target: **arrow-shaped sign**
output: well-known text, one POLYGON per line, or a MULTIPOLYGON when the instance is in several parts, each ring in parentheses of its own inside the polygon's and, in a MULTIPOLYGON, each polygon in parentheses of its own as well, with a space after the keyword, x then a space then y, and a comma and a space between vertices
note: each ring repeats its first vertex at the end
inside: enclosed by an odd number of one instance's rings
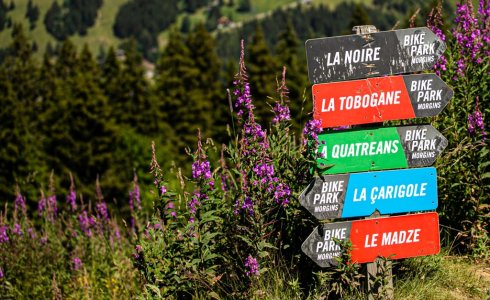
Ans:
POLYGON ((432 167, 420 168, 346 174, 330 175, 321 176, 312 181, 299 197, 301 205, 307 209, 318 219, 341 218, 369 216, 377 210, 382 214, 390 214, 431 210, 436 209, 438 202, 436 169, 432 167))
POLYGON ((392 76, 350 81, 321 84, 317 84, 312 87, 312 92, 314 103, 314 118, 322 121, 322 128, 371 123, 420 117, 430 117, 439 114, 453 96, 453 91, 435 74, 421 74, 417 75, 392 76))
POLYGON ((431 125, 417 125, 415 126, 385 127, 370 129, 355 129, 329 132, 317 135, 319 140, 317 164, 321 168, 325 168, 322 174, 332 174, 367 171, 371 171, 402 168, 430 166, 447 145, 447 139, 431 125))
POLYGON ((302 251, 321 267, 328 267, 337 264, 336 258, 341 256, 343 251, 336 241, 350 241, 353 245, 350 253, 352 262, 359 263, 373 262, 378 256, 393 259, 398 259, 436 254, 440 251, 439 226, 437 212, 425 213, 393 217, 370 219, 325 224, 318 226, 302 244, 302 251))
POLYGON ((305 45, 307 58, 309 78, 311 83, 322 83, 335 81, 346 80, 422 71, 432 68, 438 59, 443 53, 446 47, 443 41, 438 38, 431 30, 426 27, 414 28, 357 35, 350 35, 307 40, 305 45))

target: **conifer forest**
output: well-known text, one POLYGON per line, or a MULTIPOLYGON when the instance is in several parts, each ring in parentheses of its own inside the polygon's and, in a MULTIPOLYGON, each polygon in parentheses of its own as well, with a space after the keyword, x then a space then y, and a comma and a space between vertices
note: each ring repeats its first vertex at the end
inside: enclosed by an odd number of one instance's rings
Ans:
POLYGON ((323 128, 315 114, 305 46, 306 40, 353 34, 354 25, 374 25, 380 31, 427 27, 445 44, 445 51, 432 68, 416 74, 435 73, 453 92, 451 100, 437 116, 385 121, 374 126, 401 126, 430 124, 447 139, 447 145, 435 160, 437 186, 440 250, 434 255, 384 261, 374 281, 379 288, 370 291, 370 299, 488 299, 490 295, 490 102, 490 0, 377 0, 366 1, 272 0, 0 0, 0 299, 366 299, 366 265, 352 261, 353 245, 336 239, 330 243, 342 253, 330 268, 322 268, 303 252, 302 245, 315 227, 344 220, 318 220, 302 204, 303 191, 330 167, 316 163, 324 134, 363 130, 366 126, 323 128))

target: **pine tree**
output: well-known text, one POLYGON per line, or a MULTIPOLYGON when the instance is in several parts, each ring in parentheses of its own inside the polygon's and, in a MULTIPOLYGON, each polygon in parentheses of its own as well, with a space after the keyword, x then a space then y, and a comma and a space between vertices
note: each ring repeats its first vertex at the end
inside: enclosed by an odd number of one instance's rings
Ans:
POLYGON ((226 136, 227 113, 228 107, 225 90, 219 80, 221 70, 220 61, 216 53, 215 44, 215 40, 202 23, 196 25, 196 29, 188 35, 187 44, 190 51, 190 55, 193 59, 195 67, 199 70, 197 75, 196 86, 192 88, 198 97, 196 107, 190 107, 190 114, 198 116, 202 123, 199 124, 201 131, 204 136, 212 136, 216 138, 222 138, 226 136))
POLYGON ((258 23, 255 29, 255 33, 252 42, 248 48, 249 56, 247 60, 248 64, 247 65, 250 77, 251 85, 251 91, 254 98, 254 104, 256 108, 256 112, 263 122, 268 124, 272 115, 271 111, 271 107, 268 101, 268 97, 274 96, 277 87, 276 82, 276 74, 280 74, 281 71, 276 60, 272 55, 266 43, 262 29, 258 23))
POLYGON ((199 101, 200 96, 197 88, 199 85, 199 70, 195 65, 189 49, 183 41, 181 34, 178 31, 174 30, 170 32, 167 46, 158 62, 157 71, 156 86, 160 104, 160 110, 163 114, 165 121, 175 130, 176 136, 175 144, 182 154, 184 153, 184 147, 195 144, 197 129, 209 125, 209 117, 202 113, 195 113, 201 110, 206 111, 210 111, 210 104, 203 101, 199 101))
POLYGON ((3 148, 0 154, 0 176, 5 179, 5 186, 2 181, 0 189, 2 193, 7 192, 16 181, 21 185, 29 178, 36 180, 32 175, 36 172, 42 173, 44 169, 43 156, 39 144, 42 140, 39 130, 39 124, 40 120, 38 114, 40 103, 37 98, 37 85, 36 81, 38 70, 32 56, 32 46, 28 41, 21 25, 14 24, 12 35, 13 41, 9 49, 9 56, 5 59, 0 77, 3 85, 1 99, 1 131, 3 148))
POLYGON ((24 15, 28 18, 30 25, 30 30, 32 30, 36 27, 36 23, 39 17, 40 12, 38 6, 33 4, 32 1, 33 0, 29 0, 27 6, 26 15, 24 15))
POLYGON ((288 20, 286 29, 279 37, 279 42, 276 48, 276 54, 279 62, 287 68, 286 80, 289 91, 288 95, 290 100, 289 104, 291 112, 291 116, 294 130, 299 133, 303 126, 302 122, 306 119, 302 110, 306 112, 310 112, 312 108, 311 101, 309 98, 310 93, 306 92, 309 85, 305 57, 300 51, 300 43, 290 20, 289 22, 288 20), (308 97, 303 102, 303 96, 308 97))
POLYGON ((98 174, 103 178, 105 173, 110 166, 112 146, 116 133, 116 129, 111 118, 107 100, 100 88, 98 68, 87 46, 83 49, 79 58, 73 45, 70 41, 65 41, 62 45, 55 68, 55 72, 59 79, 59 88, 47 105, 46 114, 46 124, 50 124, 46 131, 46 135, 50 137, 45 144, 45 148, 48 155, 50 164, 56 174, 66 174, 70 172, 75 175, 77 180, 81 185, 81 189, 86 195, 90 186, 98 174))
POLYGON ((4 2, 3 0, 0 0, 0 31, 2 31, 5 27, 7 24, 7 15, 9 10, 7 6, 4 2))
POLYGON ((151 95, 150 87, 148 82, 144 76, 145 71, 142 66, 142 58, 136 48, 136 42, 132 39, 125 52, 125 57, 119 83, 120 87, 119 95, 115 96, 115 98, 111 99, 111 104, 115 109, 114 114, 119 125, 123 124, 135 129, 139 133, 149 135, 154 134, 158 129, 160 124, 158 109, 154 99, 151 95))
POLYGON ((58 40, 63 40, 67 37, 67 33, 65 29, 62 10, 57 1, 58 0, 54 0, 52 4, 46 13, 44 19, 44 24, 48 32, 54 37, 58 40))
POLYGON ((122 87, 120 82, 121 78, 121 67, 116 55, 115 49, 112 47, 110 47, 107 54, 104 62, 101 66, 102 74, 102 83, 101 87, 108 99, 111 106, 115 105, 118 101, 118 97, 120 96, 122 87))
POLYGON ((360 3, 356 3, 355 5, 354 3, 354 9, 352 13, 351 21, 349 25, 349 29, 351 29, 355 26, 362 25, 368 25, 372 24, 367 13, 364 5, 360 3))

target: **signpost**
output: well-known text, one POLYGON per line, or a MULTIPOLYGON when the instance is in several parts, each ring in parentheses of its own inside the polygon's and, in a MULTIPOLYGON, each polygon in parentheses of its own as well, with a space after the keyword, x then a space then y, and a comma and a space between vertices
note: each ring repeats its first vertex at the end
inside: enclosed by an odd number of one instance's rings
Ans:
POLYGON ((299 197, 301 205, 310 211, 317 219, 342 218, 369 216, 377 210, 380 214, 390 214, 408 212, 433 210, 437 208, 438 201, 436 168, 423 168, 347 174, 329 175, 316 178, 302 193, 299 197))
POLYGON ((430 125, 415 125, 417 126, 384 127, 369 129, 357 129, 342 131, 335 131, 318 135, 319 146, 317 151, 320 157, 315 160, 320 167, 325 166, 324 174, 333 174, 349 172, 372 171, 400 168, 430 166, 447 145, 447 141, 444 136, 430 125))
POLYGON ((406 258, 436 254, 440 251, 439 231, 438 214, 434 212, 381 218, 332 223, 321 225, 314 229, 302 245, 302 251, 321 267, 327 267, 337 265, 336 258, 341 256, 342 250, 337 241, 351 241, 352 249, 350 253, 352 262, 357 263, 364 263, 373 262, 378 257, 384 257, 394 259, 406 258))
POLYGON ((435 116, 441 112, 453 96, 453 91, 435 74, 411 75, 382 77, 359 80, 321 84, 317 84, 312 87, 312 91, 314 107, 314 119, 321 120, 323 128, 358 124, 363 124, 394 120, 435 116))
MULTIPOLYGON (((344 250, 340 247, 347 241, 351 242, 350 258, 352 262, 367 263, 367 299, 372 299, 380 284, 372 278, 385 268, 391 273, 391 265, 381 261, 374 263, 380 257, 396 259, 436 254, 440 250, 438 215, 434 212, 391 217, 376 218, 381 214, 390 214, 434 210, 437 206, 437 177, 435 167, 382 171, 381 170, 431 166, 447 144, 447 139, 430 125, 409 126, 331 131, 318 135, 317 164, 322 174, 307 187, 300 196, 300 203, 318 219, 357 217, 368 216, 368 219, 319 225, 302 244, 302 251, 322 267, 334 266, 344 250), (366 173, 349 172, 378 171, 366 173)), ((453 92, 436 74, 424 74, 381 77, 387 75, 422 71, 433 67, 446 48, 445 44, 427 27, 378 32, 373 25, 353 27, 358 33, 353 35, 307 40, 306 47, 309 80, 313 83, 314 118, 321 121, 322 128, 377 123, 385 121, 434 116, 441 112, 453 96, 453 92), (334 82, 353 79, 363 79, 354 81, 334 82)), ((392 281, 390 278, 384 286, 383 297, 393 299, 392 281)))
POLYGON ((360 35, 350 35, 306 40, 306 51, 309 77, 311 84, 320 83, 405 73, 421 71, 432 68, 438 59, 443 53, 446 47, 443 41, 438 38, 428 27, 420 27, 391 31, 378 32, 360 35))

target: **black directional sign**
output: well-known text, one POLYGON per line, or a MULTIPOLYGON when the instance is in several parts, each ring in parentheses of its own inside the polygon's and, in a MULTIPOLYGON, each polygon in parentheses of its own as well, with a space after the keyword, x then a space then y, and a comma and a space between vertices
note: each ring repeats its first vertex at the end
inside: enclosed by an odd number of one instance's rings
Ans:
POLYGON ((421 71, 432 68, 438 59, 443 53, 446 47, 444 42, 437 37, 431 30, 426 27, 414 28, 357 35, 350 35, 326 38, 312 39, 306 41, 306 49, 309 78, 312 84, 380 76, 421 71))

